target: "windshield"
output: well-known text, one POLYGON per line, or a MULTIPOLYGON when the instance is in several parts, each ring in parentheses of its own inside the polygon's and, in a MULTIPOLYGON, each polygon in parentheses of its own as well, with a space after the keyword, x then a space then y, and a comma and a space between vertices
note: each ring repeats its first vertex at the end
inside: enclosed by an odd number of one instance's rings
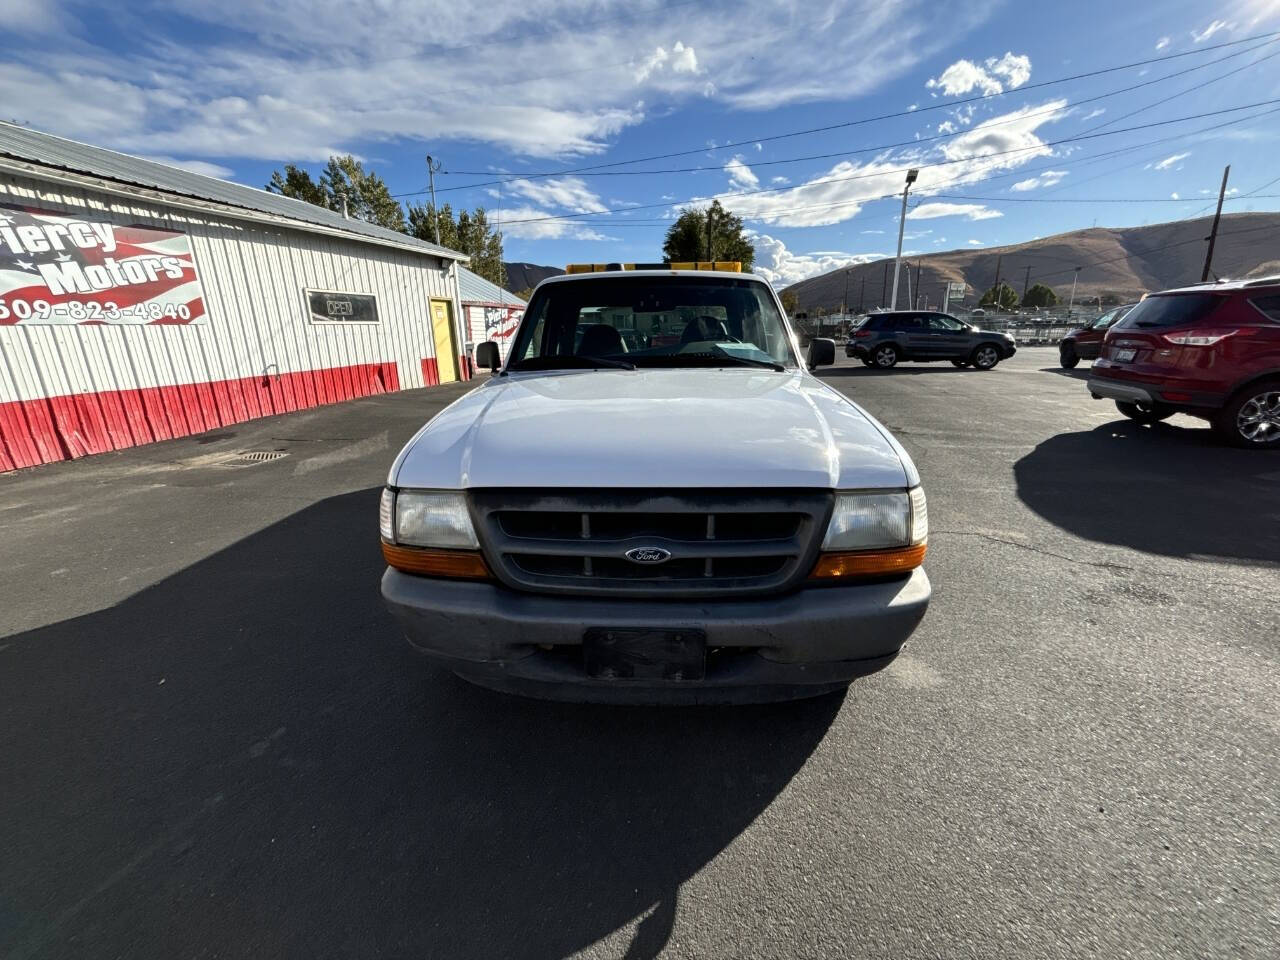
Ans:
POLYGON ((533 297, 511 354, 508 369, 624 365, 639 366, 731 365, 795 367, 796 363, 790 336, 768 288, 759 280, 705 276, 609 276, 544 285, 533 297))
POLYGON ((1212 293, 1193 293, 1189 294, 1157 295, 1146 298, 1131 309, 1121 322, 1114 324, 1114 329, 1151 328, 1173 327, 1197 322, 1213 311, 1226 298, 1212 293))

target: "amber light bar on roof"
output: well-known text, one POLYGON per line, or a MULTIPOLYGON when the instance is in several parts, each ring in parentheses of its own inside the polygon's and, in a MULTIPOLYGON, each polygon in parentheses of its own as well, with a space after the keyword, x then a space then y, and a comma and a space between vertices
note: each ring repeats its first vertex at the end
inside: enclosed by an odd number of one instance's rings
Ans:
POLYGON ((629 263, 585 264, 567 264, 565 274, 578 274, 633 270, 716 271, 742 273, 742 264, 738 261, 698 261, 692 262, 629 263))

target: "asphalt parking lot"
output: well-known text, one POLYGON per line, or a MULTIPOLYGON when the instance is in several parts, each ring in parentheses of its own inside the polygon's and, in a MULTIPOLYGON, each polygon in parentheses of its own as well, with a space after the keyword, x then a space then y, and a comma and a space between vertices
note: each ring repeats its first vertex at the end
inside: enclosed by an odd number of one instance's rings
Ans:
POLYGON ((775 707, 680 709, 585 707, 520 700, 472 688, 410 654, 380 606, 377 495, 393 454, 427 417, 466 389, 458 386, 384 396, 246 424, 225 431, 0 477, 0 852, 0 957, 44 957, 785 957, 1274 957, 1280 917, 1280 457, 1217 447, 1204 424, 1184 418, 1140 428, 1088 397, 1080 377, 1053 370, 1053 349, 1026 349, 990 373, 911 363, 883 373, 843 360, 823 376, 887 423, 917 460, 930 500, 933 606, 902 658, 841 696, 775 707), (226 462, 244 450, 287 454, 252 466, 226 462))

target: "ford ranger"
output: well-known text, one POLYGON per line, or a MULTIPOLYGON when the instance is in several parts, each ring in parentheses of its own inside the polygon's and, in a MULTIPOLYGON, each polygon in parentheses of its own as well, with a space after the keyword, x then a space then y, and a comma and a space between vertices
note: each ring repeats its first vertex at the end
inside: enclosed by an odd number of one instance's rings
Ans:
POLYGON ((805 363, 775 292, 765 280, 721 263, 636 269, 604 264, 543 281, 535 290, 504 362, 495 343, 481 344, 476 357, 493 375, 427 423, 397 455, 381 498, 380 531, 386 563, 381 592, 412 645, 472 682, 509 692, 576 700, 659 703, 746 702, 804 697, 834 691, 891 663, 924 614, 932 591, 923 567, 928 528, 925 496, 913 460, 883 425, 810 372, 835 360, 832 340, 813 340, 805 363))

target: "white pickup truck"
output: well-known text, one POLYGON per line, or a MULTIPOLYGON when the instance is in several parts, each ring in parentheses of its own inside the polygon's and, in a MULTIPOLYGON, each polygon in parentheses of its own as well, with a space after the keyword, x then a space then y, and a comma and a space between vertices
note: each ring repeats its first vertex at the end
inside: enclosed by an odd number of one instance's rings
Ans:
POLYGON ((534 292, 503 366, 494 343, 480 345, 477 360, 494 374, 423 426, 392 465, 379 511, 382 545, 388 565, 381 593, 412 645, 474 683, 511 692, 566 699, 637 703, 753 702, 822 694, 889 665, 924 614, 932 591, 922 566, 927 538, 926 502, 914 462, 884 426, 809 372, 835 358, 832 340, 814 340, 806 364, 772 287, 762 279, 718 266, 712 270, 610 268, 547 279, 534 292))

